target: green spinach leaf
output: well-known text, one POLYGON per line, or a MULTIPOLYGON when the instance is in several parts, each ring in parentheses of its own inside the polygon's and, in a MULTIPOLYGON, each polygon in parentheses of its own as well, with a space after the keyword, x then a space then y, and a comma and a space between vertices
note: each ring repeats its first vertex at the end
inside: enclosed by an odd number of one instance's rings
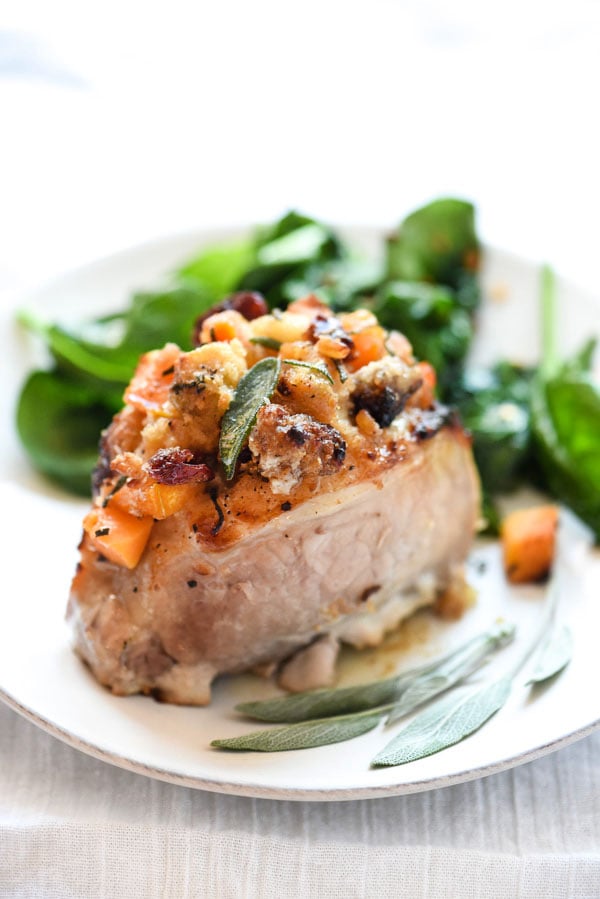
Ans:
POLYGON ((506 492, 515 488, 521 480, 530 457, 530 398, 532 370, 503 361, 489 370, 468 372, 461 386, 456 392, 457 403, 464 424, 472 435, 474 454, 485 490, 491 494, 506 492))
POLYGON ((479 245, 475 228, 475 210, 471 203, 456 198, 445 198, 434 201, 417 210, 404 219, 399 228, 387 241, 387 276, 388 280, 423 281, 445 284, 465 292, 465 306, 472 308, 478 303, 472 295, 475 284, 474 280, 465 276, 476 269, 479 252, 479 245))
POLYGON ((554 276, 546 266, 542 271, 541 295, 542 332, 544 337, 542 363, 533 383, 531 404, 532 430, 537 457, 549 489, 591 527, 600 541, 600 389, 593 379, 591 369, 596 344, 594 340, 587 342, 580 351, 559 365, 557 361, 556 332, 556 294, 554 276))
POLYGON ((247 270, 256 263, 254 244, 251 239, 232 242, 226 242, 204 249, 195 257, 189 260, 175 272, 175 280, 184 286, 196 288, 209 293, 215 302, 220 300, 233 291, 247 270))
POLYGON ((401 331, 411 342, 416 356, 431 363, 437 372, 443 398, 460 376, 464 360, 472 339, 473 331, 469 315, 457 302, 455 293, 452 288, 443 285, 403 281, 392 281, 380 287, 371 308, 384 327, 401 331))
POLYGON ((532 418, 533 434, 538 458, 550 490, 593 528, 596 538, 600 540, 600 391, 588 372, 578 371, 572 361, 563 366, 559 373, 545 382, 540 376, 536 379, 532 396, 532 418))
POLYGON ((17 409, 17 427, 20 438, 34 465, 41 471, 75 493, 90 495, 90 476, 98 457, 98 440, 101 431, 121 405, 120 393, 95 391, 56 372, 36 371, 28 377, 20 396, 17 409))

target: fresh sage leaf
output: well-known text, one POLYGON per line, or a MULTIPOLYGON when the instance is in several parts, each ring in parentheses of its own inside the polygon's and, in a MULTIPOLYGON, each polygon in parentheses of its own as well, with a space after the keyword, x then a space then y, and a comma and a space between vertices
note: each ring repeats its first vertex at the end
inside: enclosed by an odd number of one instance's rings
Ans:
MULTIPOLYGON (((268 722, 299 722, 305 720, 358 712, 376 707, 388 705, 396 700, 415 674, 415 670, 392 678, 354 686, 303 692, 269 700, 242 703, 236 706, 237 711, 251 718, 268 722)), ((430 668, 416 669, 419 673, 430 668)))
POLYGON ((513 639, 516 629, 513 624, 502 624, 486 633, 475 637, 448 659, 429 672, 424 673, 411 682, 391 711, 387 721, 388 727, 419 706, 445 691, 470 675, 484 663, 492 651, 505 645, 513 639))
POLYGON ((455 693, 445 696, 414 718, 372 761, 371 767, 383 767, 401 765, 434 754, 459 742, 478 729, 504 705, 510 693, 512 681, 512 676, 505 676, 499 680, 476 690, 465 688, 458 699, 455 693))
POLYGON ((542 683, 559 673, 568 665, 572 657, 573 645, 572 633, 565 624, 556 628, 548 637, 542 647, 534 670, 532 675, 527 683, 531 685, 542 683))
POLYGON ((279 358, 269 357, 258 362, 249 370, 239 382, 230 405, 222 419, 219 451, 228 481, 234 477, 238 456, 248 437, 261 407, 269 402, 279 380, 281 364, 279 358))
POLYGON ((289 359, 284 359, 282 363, 311 370, 323 377, 324 377, 332 384, 334 383, 330 373, 325 364, 316 362, 310 363, 305 361, 289 359))
POLYGON ((304 749, 345 741, 361 735, 373 729, 382 719, 385 713, 380 710, 374 710, 356 714, 342 715, 293 724, 282 727, 254 732, 240 737, 216 740, 212 741, 211 746, 232 750, 248 750, 268 752, 304 749))

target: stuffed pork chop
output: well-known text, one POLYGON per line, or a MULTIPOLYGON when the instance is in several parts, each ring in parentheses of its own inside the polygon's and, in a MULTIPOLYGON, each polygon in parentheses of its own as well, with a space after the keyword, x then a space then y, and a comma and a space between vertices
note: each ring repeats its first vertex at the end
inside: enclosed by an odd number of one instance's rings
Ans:
POLYGON ((443 603, 458 615, 468 601, 468 592, 456 587, 475 530, 479 507, 479 485, 468 439, 459 424, 434 399, 435 373, 426 362, 416 362, 404 336, 384 330, 366 309, 336 316, 313 296, 294 303, 285 312, 270 314, 258 294, 235 295, 197 323, 196 348, 187 353, 172 344, 143 356, 125 395, 125 406, 103 434, 92 509, 85 518, 80 560, 72 585, 67 614, 74 629, 76 649, 99 681, 117 694, 150 693, 165 701, 201 705, 210 702, 210 684, 217 674, 254 670, 278 673, 280 683, 289 690, 306 689, 331 683, 339 641, 360 647, 376 645, 389 630, 421 604, 443 603))

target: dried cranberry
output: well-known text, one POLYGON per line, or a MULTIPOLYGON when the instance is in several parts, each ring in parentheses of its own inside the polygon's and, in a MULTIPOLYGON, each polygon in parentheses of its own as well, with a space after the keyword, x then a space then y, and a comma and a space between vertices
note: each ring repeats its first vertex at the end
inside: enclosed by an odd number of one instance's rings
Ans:
POLYGON ((268 306, 261 293, 249 291, 241 291, 231 295, 213 306, 197 318, 195 322, 192 337, 192 344, 196 347, 201 346, 201 333, 204 322, 211 316, 217 313, 229 310, 237 311, 249 321, 268 313, 268 306))
POLYGON ((231 308, 243 315, 249 321, 267 314, 269 310, 265 299, 260 293, 249 291, 241 291, 232 295, 229 299, 231 303, 231 308))
POLYGON ((143 466, 144 470, 158 483, 169 485, 178 485, 196 482, 203 482, 212 480, 214 474, 210 467, 203 463, 194 462, 194 454, 188 449, 176 448, 158 450, 143 466))

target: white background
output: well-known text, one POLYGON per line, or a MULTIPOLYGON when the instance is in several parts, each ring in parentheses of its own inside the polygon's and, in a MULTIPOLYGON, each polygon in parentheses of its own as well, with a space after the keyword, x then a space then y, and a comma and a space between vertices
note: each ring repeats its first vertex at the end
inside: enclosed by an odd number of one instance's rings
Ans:
POLYGON ((181 2, 20 2, 4 3, 0 20, 0 285, 10 288, 153 236, 197 226, 268 219, 293 206, 333 221, 391 225, 417 205, 440 194, 457 193, 476 201, 484 239, 546 261, 587 284, 595 282, 598 235, 600 132, 598 121, 600 10, 595 0, 490 3, 462 0, 339 2, 181 2))

